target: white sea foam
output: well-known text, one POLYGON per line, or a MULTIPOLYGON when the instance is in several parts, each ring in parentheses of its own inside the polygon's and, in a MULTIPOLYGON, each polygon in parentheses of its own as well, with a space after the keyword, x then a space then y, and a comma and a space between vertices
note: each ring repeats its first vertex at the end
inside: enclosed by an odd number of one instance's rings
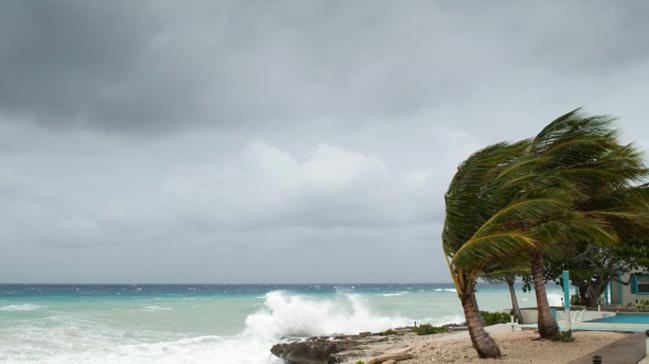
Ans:
POLYGON ((150 305, 141 309, 141 311, 151 312, 160 311, 170 311, 174 309, 170 307, 168 307, 154 305, 150 305))
POLYGON ((0 306, 0 311, 7 312, 26 312, 39 310, 45 308, 46 308, 46 306, 34 304, 11 304, 13 305, 8 305, 0 306))
POLYGON ((548 292, 547 295, 548 301, 551 307, 552 306, 562 306, 563 304, 563 295, 562 293, 552 292, 548 292))
MULTIPOLYGON (((7 340, 0 341, 0 352, 6 353, 1 357, 5 363, 24 363, 25 353, 35 362, 49 364, 75 363, 124 364, 136 363, 147 364, 205 363, 242 364, 273 364, 282 362, 269 353, 271 346, 285 338, 300 336, 326 335, 336 333, 355 333, 361 331, 377 331, 413 323, 408 319, 399 316, 386 317, 373 313, 362 296, 355 294, 344 294, 325 299, 291 294, 279 290, 266 294, 264 308, 247 316, 244 329, 240 334, 229 336, 208 335, 189 337, 172 337, 154 332, 144 332, 134 336, 108 325, 103 325, 85 316, 81 316, 74 319, 56 319, 60 325, 54 329, 49 325, 41 327, 27 326, 19 330, 13 329, 7 332, 7 340), (154 335, 161 335, 157 340, 154 335)), ((0 335, 6 334, 0 327, 0 335)))
POLYGON ((434 290, 436 291, 434 292, 453 292, 457 293, 457 290, 454 288, 438 288, 434 290))
POLYGON ((360 295, 352 294, 345 294, 343 299, 336 299, 320 300, 298 295, 292 295, 279 291, 274 291, 266 295, 265 309, 246 317, 246 332, 265 337, 271 337, 275 339, 285 337, 323 335, 335 333, 352 333, 362 331, 377 331, 410 323, 413 321, 402 317, 385 317, 376 315, 371 312, 360 295))
POLYGON ((410 292, 405 291, 401 291, 403 292, 389 293, 381 294, 381 296, 386 297, 398 296, 402 296, 409 293, 410 292))
POLYGON ((460 324, 465 322, 465 317, 462 315, 446 315, 448 316, 434 317, 427 317, 416 321, 419 323, 428 323, 436 326, 448 324, 460 324))

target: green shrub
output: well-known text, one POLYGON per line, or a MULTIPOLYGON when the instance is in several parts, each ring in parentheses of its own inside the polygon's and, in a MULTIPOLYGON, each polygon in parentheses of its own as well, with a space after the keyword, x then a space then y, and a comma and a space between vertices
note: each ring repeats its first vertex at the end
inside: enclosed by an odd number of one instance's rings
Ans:
POLYGON ((643 299, 637 299, 636 302, 636 310, 644 312, 649 311, 649 300, 643 299))
POLYGON ((423 324, 414 328, 413 331, 419 335, 427 335, 441 333, 448 332, 448 327, 444 326, 436 327, 438 326, 433 326, 430 324, 423 324))
POLYGON ((482 317, 485 322, 485 325, 488 326, 497 324, 502 323, 509 323, 511 319, 510 318, 510 314, 502 312, 496 312, 480 311, 482 317))
POLYGON ((366 363, 362 360, 358 360, 355 364, 364 364, 366 363))
POLYGON ((553 341, 562 342, 572 342, 575 340, 572 334, 572 331, 564 331, 558 333, 550 339, 553 341))
POLYGON ((578 295, 573 294, 570 298, 570 304, 574 306, 581 305, 581 303, 580 299, 578 295))
POLYGON ((398 334, 398 332, 392 329, 389 329, 382 332, 378 333, 379 336, 383 336, 396 335, 398 334))

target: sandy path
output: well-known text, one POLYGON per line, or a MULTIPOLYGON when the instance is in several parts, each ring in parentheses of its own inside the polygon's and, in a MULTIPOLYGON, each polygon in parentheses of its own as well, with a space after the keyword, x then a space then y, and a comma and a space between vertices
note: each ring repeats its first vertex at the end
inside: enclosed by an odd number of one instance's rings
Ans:
MULTIPOLYGON (((492 335, 500 347, 504 357, 499 360, 490 360, 485 362, 492 363, 566 363, 619 339, 623 338, 626 334, 606 332, 574 332, 575 341, 571 343, 559 343, 546 340, 538 340, 538 334, 532 331, 521 331, 523 332, 496 333, 492 335)), ((478 358, 468 338, 447 340, 441 337, 441 340, 432 340, 428 345, 419 349, 414 359, 402 362, 403 363, 432 363, 436 362, 445 363, 486 363, 478 358)))
POLYGON ((345 363, 355 363, 359 359, 363 360, 387 351, 395 350, 406 347, 411 347, 415 358, 399 362, 405 364, 440 363, 540 363, 556 364, 568 362, 626 336, 626 334, 610 332, 575 332, 574 336, 576 340, 571 343, 562 343, 545 340, 538 340, 538 334, 533 331, 520 331, 512 332, 510 325, 496 325, 487 329, 499 345, 503 354, 503 358, 499 360, 482 360, 478 358, 466 331, 439 335, 419 336, 412 334, 392 338, 388 341, 367 348, 363 357, 354 358, 345 363))

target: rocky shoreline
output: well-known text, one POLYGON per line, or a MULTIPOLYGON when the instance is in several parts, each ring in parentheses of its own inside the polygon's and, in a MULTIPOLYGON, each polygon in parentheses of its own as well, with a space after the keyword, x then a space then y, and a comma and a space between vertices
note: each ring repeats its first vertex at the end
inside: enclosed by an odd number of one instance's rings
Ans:
MULTIPOLYGON (((343 363, 357 363, 359 360, 366 364, 375 363, 394 363, 413 358, 413 344, 430 335, 421 335, 416 332, 417 327, 401 327, 403 328, 392 329, 376 333, 365 332, 354 335, 341 335, 312 337, 305 340, 296 340, 274 345, 270 350, 274 355, 292 364, 320 364, 343 363)), ((456 325, 448 325, 443 327, 443 331, 464 329, 456 325)))
MULTIPOLYGON (((337 363, 346 364, 371 363, 394 364, 467 363, 479 364, 486 362, 479 358, 473 348, 467 331, 459 327, 447 327, 448 332, 434 333, 427 335, 419 335, 414 327, 405 327, 378 333, 365 332, 354 335, 345 335, 323 336, 292 340, 272 346, 271 352, 288 363, 297 364, 330 364, 337 363)), ((485 328, 501 347, 503 354, 502 359, 488 360, 493 364, 506 364, 523 363, 546 364, 567 363, 624 337, 627 334, 612 332, 588 332, 582 331, 574 332, 575 342, 565 343, 548 340, 539 340, 538 333, 533 330, 522 330, 509 324, 497 324, 485 328)))

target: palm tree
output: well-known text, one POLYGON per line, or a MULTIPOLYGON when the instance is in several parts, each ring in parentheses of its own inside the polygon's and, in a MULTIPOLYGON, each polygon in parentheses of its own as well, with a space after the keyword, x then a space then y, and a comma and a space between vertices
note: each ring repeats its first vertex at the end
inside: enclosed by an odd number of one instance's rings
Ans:
POLYGON ((496 358, 501 356, 499 348, 482 326, 474 290, 478 278, 485 272, 491 271, 507 262, 518 264, 532 248, 543 244, 543 238, 547 238, 553 230, 544 227, 554 222, 571 220, 570 188, 561 188, 561 183, 547 181, 547 175, 538 174, 531 180, 538 181, 533 189, 529 187, 529 176, 537 171, 522 167, 533 163, 520 164, 516 171, 510 168, 520 160, 530 146, 530 141, 526 140, 513 144, 499 143, 480 150, 468 158, 458 169, 445 196, 446 204, 446 218, 443 233, 443 246, 448 265, 463 307, 473 345, 481 358, 496 358), (505 171, 516 178, 499 178, 505 171))
POLYGON ((615 133, 609 127, 610 119, 599 117, 583 118, 574 111, 552 122, 535 139, 512 143, 499 143, 478 151, 461 164, 446 193, 446 218, 443 233, 443 246, 448 265, 464 309, 473 345, 481 357, 500 357, 500 350, 482 327, 474 291, 477 279, 485 273, 507 264, 516 265, 526 260, 530 263, 539 310, 539 331, 542 337, 554 336, 558 331, 558 325, 550 313, 542 271, 542 257, 550 255, 561 246, 584 240, 607 244, 617 241, 617 237, 608 227, 603 219, 595 214, 586 214, 576 209, 574 203, 584 196, 579 184, 581 179, 594 176, 613 183, 616 178, 609 172, 610 163, 616 161, 611 151, 619 146, 615 133))
POLYGON ((583 116, 577 109, 553 121, 534 138, 526 156, 520 159, 519 163, 529 166, 541 173, 546 170, 556 178, 571 181, 567 184, 575 187, 573 198, 574 208, 582 217, 579 223, 561 227, 573 230, 572 234, 553 234, 547 237, 550 241, 530 251, 532 279, 537 300, 539 332, 542 338, 555 336, 559 330, 557 323, 551 313, 546 294, 542 260, 558 253, 567 251, 581 241, 593 242, 597 245, 610 245, 617 242, 617 232, 622 232, 615 225, 637 223, 638 214, 633 212, 632 206, 621 202, 629 190, 635 188, 631 184, 647 176, 647 170, 637 149, 631 145, 624 145, 619 142, 617 131, 611 127, 613 119, 606 116, 583 116), (574 233, 581 229, 580 225, 589 220, 599 222, 607 233, 598 235, 601 239, 593 241, 587 236, 577 239, 574 233))
POLYGON ((514 285, 516 277, 511 275, 504 277, 506 283, 507 283, 510 294, 510 297, 512 305, 512 312, 517 322, 522 323, 522 315, 518 301, 514 285))
POLYGON ((509 290, 512 307, 511 313, 520 324, 522 321, 522 316, 515 289, 515 282, 517 277, 529 274, 529 266, 524 266, 516 268, 504 267, 494 271, 486 273, 484 277, 485 280, 492 283, 503 282, 507 284, 509 290))

